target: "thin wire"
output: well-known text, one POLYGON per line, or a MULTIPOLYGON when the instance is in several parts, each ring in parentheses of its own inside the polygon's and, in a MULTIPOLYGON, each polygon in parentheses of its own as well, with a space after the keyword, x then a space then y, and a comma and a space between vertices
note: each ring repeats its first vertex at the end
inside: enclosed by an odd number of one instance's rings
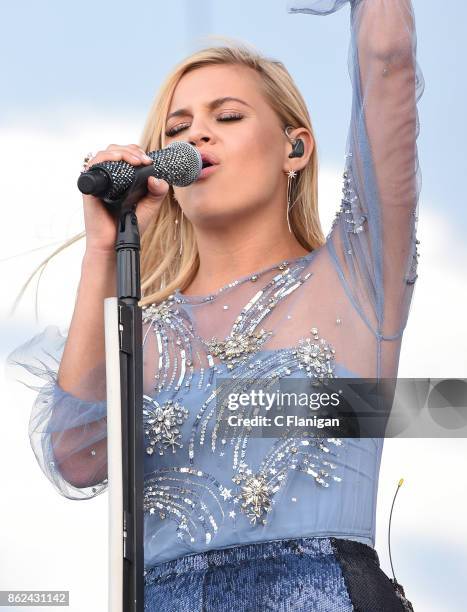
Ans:
POLYGON ((392 560, 391 551, 390 535, 391 531, 391 523, 393 510, 395 501, 400 488, 403 482, 403 479, 400 479, 398 485, 396 492, 394 496, 391 508, 389 521, 388 538, 388 542, 389 554, 391 569, 394 578, 394 582, 397 583, 397 580, 395 576, 392 560))

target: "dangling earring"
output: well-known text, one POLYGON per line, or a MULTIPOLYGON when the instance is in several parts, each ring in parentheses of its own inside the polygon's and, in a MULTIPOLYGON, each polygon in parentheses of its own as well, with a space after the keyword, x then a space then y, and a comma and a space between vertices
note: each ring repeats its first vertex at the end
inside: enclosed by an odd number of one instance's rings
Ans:
POLYGON ((182 255, 183 247, 183 220, 184 216, 183 209, 180 208, 181 212, 180 234, 180 244, 179 255, 182 255))
MULTIPOLYGON (((177 233, 178 219, 176 218, 174 222, 175 228, 173 238, 174 242, 177 238, 177 233)), ((172 197, 178 204, 178 201, 173 191, 172 193, 172 197)))
MULTIPOLYGON (((179 206, 181 213, 181 220, 179 229, 180 237, 180 246, 179 253, 181 256, 183 249, 183 236, 182 232, 183 224, 183 218, 184 216, 183 209, 179 206)), ((177 227, 179 223, 179 221, 176 217, 174 224, 175 222, 175 230, 173 239, 176 240, 177 238, 177 227)), ((178 204, 178 201, 174 193, 172 194, 174 199, 178 204)))
MULTIPOLYGON (((180 247, 179 252, 180 256, 182 254, 183 246, 183 221, 184 215, 183 211, 180 206, 181 216, 181 220, 179 228, 180 240, 180 247)), ((178 219, 175 219, 175 227, 177 228, 179 221, 178 219)), ((174 236, 174 240, 178 239, 177 238, 177 231, 175 230, 174 236)))
POLYGON ((293 205, 290 204, 291 196, 293 188, 293 182, 297 174, 294 170, 289 170, 287 174, 288 174, 287 190, 287 208, 286 215, 289 232, 292 233, 292 230, 290 225, 289 214, 290 210, 293 205))

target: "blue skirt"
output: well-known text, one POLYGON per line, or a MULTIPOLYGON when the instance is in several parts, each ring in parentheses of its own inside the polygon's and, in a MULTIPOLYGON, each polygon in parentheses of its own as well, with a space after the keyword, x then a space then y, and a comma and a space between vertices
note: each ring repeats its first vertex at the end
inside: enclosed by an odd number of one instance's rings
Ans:
POLYGON ((264 611, 311 612, 403 612, 411 609, 411 605, 388 577, 380 568, 377 552, 371 547, 353 540, 329 537, 311 537, 249 544, 189 555, 157 565, 147 570, 145 577, 145 612, 260 612, 264 611))

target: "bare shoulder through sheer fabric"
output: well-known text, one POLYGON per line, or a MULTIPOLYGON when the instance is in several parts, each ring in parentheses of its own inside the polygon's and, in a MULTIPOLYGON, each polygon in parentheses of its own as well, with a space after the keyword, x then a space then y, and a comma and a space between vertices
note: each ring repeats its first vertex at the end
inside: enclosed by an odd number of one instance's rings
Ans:
MULTIPOLYGON (((229 440, 224 436, 221 401, 232 390, 241 390, 241 378, 259 379, 343 377, 395 377, 417 275, 418 255, 416 229, 421 182, 416 142, 419 129, 417 103, 423 91, 423 77, 416 60, 416 39, 413 10, 409 0, 355 0, 350 3, 351 35, 348 62, 353 94, 342 181, 343 195, 324 246, 304 256, 253 272, 206 296, 185 296, 179 289, 164 302, 143 308, 145 456, 145 559, 148 566, 193 552, 245 543, 304 536, 331 535, 353 539, 374 546, 377 484, 383 439, 302 439, 291 432, 282 439, 252 438, 247 429, 229 440)), ((65 393, 56 382, 56 372, 65 339, 55 327, 49 329, 9 357, 48 381, 36 398, 30 428, 31 442, 42 469, 61 493, 72 499, 88 499, 106 490, 106 445, 105 399, 65 393), (52 361, 38 363, 40 349, 50 353, 52 361)), ((288 3, 289 12, 327 15, 347 4, 346 0, 295 0, 288 3)), ((106 373, 100 373, 101 389, 106 373)))

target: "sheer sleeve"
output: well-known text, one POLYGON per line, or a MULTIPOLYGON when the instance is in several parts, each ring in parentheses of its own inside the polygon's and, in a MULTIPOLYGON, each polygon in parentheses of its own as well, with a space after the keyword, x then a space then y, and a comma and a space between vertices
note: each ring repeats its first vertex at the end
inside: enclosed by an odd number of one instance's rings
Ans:
POLYGON ((7 358, 7 374, 37 393, 30 416, 28 432, 31 445, 41 469, 60 494, 72 500, 90 499, 103 492, 107 487, 107 426, 105 392, 105 364, 90 374, 88 379, 71 393, 65 392, 57 382, 58 369, 66 339, 56 326, 48 326, 40 333, 13 351, 7 358), (41 380, 46 382, 41 385, 37 384, 41 380))
MULTIPOLYGON (((28 432, 31 446, 41 469, 60 494, 72 500, 90 499, 104 492, 108 487, 107 470, 107 419, 105 362, 89 370, 70 392, 64 391, 58 383, 58 372, 68 334, 62 334, 57 326, 49 326, 17 348, 6 359, 7 376, 23 384, 36 392, 30 416, 28 432)), ((156 340, 159 322, 147 316, 142 326, 143 338, 143 394, 150 396, 154 394, 158 378, 159 352, 156 340)))
MULTIPOLYGON (((406 325, 417 275, 418 254, 416 232, 421 177, 416 142, 419 131, 417 103, 424 90, 423 76, 416 60, 416 36, 414 15, 411 0, 350 0, 351 35, 349 49, 348 64, 352 85, 352 102, 350 124, 347 141, 342 202, 327 238, 327 248, 341 282, 353 306, 377 340, 377 377, 384 371, 381 356, 381 341, 400 339, 406 325)), ((293 0, 288 2, 288 12, 327 15, 341 8, 348 0, 293 0)))

